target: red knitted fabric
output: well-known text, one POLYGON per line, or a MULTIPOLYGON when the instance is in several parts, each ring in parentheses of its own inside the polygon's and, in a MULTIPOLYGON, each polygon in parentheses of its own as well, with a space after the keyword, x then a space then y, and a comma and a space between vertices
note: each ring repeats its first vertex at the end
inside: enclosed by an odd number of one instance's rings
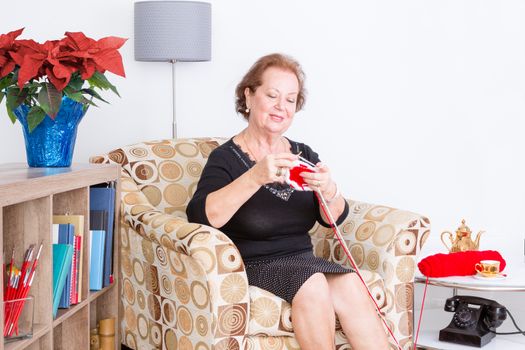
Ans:
POLYGON ((428 277, 466 276, 476 274, 475 264, 480 262, 482 260, 500 260, 500 271, 503 271, 506 265, 505 261, 499 252, 491 250, 486 250, 484 251, 469 251, 445 254, 437 254, 429 256, 419 262, 418 267, 422 274, 428 277))

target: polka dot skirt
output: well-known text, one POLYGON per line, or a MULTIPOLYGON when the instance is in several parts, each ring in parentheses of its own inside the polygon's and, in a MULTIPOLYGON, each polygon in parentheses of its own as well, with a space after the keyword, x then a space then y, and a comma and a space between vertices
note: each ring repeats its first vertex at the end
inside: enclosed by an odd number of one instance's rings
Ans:
POLYGON ((268 291, 278 296, 291 304, 294 297, 304 283, 315 273, 347 273, 354 272, 353 269, 346 268, 336 263, 314 256, 312 250, 294 255, 269 259, 245 262, 245 266, 249 284, 268 291))

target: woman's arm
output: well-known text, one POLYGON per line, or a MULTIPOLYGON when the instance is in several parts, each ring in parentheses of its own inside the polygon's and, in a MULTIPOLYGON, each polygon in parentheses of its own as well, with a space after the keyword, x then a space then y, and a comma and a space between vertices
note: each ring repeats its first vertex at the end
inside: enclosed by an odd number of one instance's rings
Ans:
MULTIPOLYGON (((325 188, 325 190, 321 189, 321 192, 328 206, 329 211, 332 213, 333 219, 337 221, 343 213, 345 208, 345 201, 338 188, 336 183, 332 179, 325 188)), ((325 223, 329 223, 330 221, 326 216, 320 205, 320 209, 319 207, 321 217, 325 223)))
POLYGON ((208 194, 205 203, 205 212, 210 225, 216 228, 219 228, 226 224, 245 202, 249 200, 264 184, 275 182, 284 182, 283 175, 277 176, 278 168, 288 168, 292 167, 293 163, 297 158, 297 156, 289 153, 282 153, 280 154, 271 154, 267 156, 242 175, 227 185, 215 191, 208 194))
MULTIPOLYGON (((316 163, 317 172, 303 172, 301 174, 310 188, 321 193, 326 202, 334 220, 339 221, 340 217, 344 212, 346 203, 343 197, 337 187, 336 183, 331 178, 331 174, 329 168, 321 162, 316 163)), ((325 223, 329 223, 329 220, 324 213, 320 203, 319 209, 321 218, 325 223)))

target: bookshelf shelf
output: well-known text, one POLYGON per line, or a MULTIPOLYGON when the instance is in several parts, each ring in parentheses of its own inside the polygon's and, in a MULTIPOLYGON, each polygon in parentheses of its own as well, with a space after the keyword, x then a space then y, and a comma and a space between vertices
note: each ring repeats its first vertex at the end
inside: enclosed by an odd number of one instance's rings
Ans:
MULTIPOLYGON (((118 165, 80 164, 67 168, 30 168, 23 164, 0 164, 0 252, 0 257, 3 262, 9 260, 13 248, 17 258, 21 258, 30 244, 43 245, 38 267, 30 293, 34 298, 34 326, 32 338, 4 344, 4 338, 0 343, 0 350, 37 349, 88 349, 90 329, 95 327, 98 320, 111 317, 115 318, 118 325, 119 286, 118 274, 114 273, 113 284, 97 292, 89 292, 89 271, 88 267, 89 251, 89 187, 96 184, 113 182, 118 192, 120 171, 118 165), (52 228, 53 216, 63 214, 84 215, 84 239, 82 243, 83 256, 82 285, 82 300, 68 309, 59 309, 57 316, 53 321, 52 314, 52 276, 52 228), (4 254, 10 256, 5 259, 4 254)), ((115 204, 115 233, 113 239, 113 271, 118 271, 118 234, 118 212, 119 206, 115 204)), ((115 328, 115 340, 120 339, 118 326, 115 328)), ((4 286, 2 278, 0 292, 3 301, 4 286)), ((0 324, 4 325, 4 314, 0 311, 0 324)), ((115 349, 119 348, 116 340, 115 349)), ((19 266, 21 261, 15 261, 19 266)))
POLYGON ((89 301, 95 300, 96 299, 102 295, 106 293, 111 291, 115 284, 109 285, 111 286, 106 287, 99 291, 90 291, 89 296, 89 301))
POLYGON ((75 314, 76 312, 81 311, 82 307, 87 306, 88 302, 89 301, 85 300, 84 301, 78 304, 74 305, 67 309, 59 309, 56 317, 53 321, 52 325, 55 327, 66 321, 69 318, 75 314))

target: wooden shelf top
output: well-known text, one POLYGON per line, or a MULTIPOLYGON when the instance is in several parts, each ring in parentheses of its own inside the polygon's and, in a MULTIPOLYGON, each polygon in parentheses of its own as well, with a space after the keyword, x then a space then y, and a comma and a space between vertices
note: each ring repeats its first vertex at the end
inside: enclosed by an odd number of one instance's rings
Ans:
POLYGON ((24 163, 10 163, 8 164, 0 164, 0 206, 4 206, 22 202, 46 196, 57 192, 61 192, 87 186, 97 183, 112 181, 119 176, 119 166, 112 164, 74 164, 70 167, 54 168, 32 168, 24 163))

